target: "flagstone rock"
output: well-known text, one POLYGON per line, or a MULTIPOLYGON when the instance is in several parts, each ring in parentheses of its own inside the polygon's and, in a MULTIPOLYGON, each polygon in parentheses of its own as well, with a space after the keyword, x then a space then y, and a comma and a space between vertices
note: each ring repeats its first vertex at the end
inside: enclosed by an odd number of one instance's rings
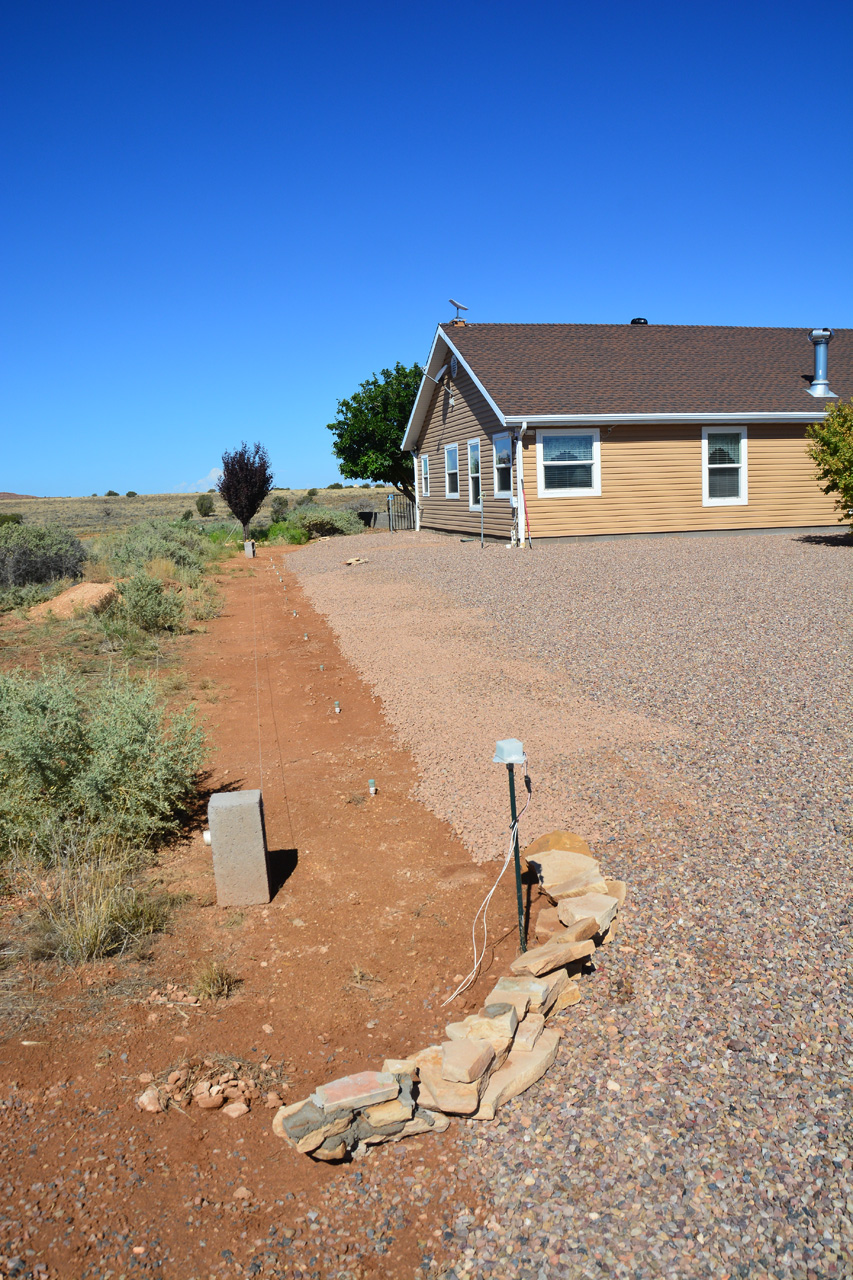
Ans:
POLYGON ((554 1004, 552 1012, 557 1013, 580 1002, 581 998, 581 990, 578 982, 567 982, 554 1004))
POLYGON ((580 941, 558 935, 542 946, 522 954, 513 961, 510 967, 514 973, 530 972, 535 976, 563 966, 572 961, 581 959, 594 953, 595 946, 591 939, 580 941))
POLYGON ((441 1072, 444 1080, 465 1083, 475 1082, 489 1069, 495 1058, 494 1048, 487 1040, 466 1039, 447 1042, 442 1045, 442 1059, 441 1072))
POLYGON ((432 1046, 418 1055, 420 1078, 418 1098, 420 1105, 429 1110, 461 1115, 471 1115, 478 1109, 486 1078, 482 1076, 474 1082, 466 1083, 445 1080, 442 1074, 442 1046, 432 1046))
POLYGON ((606 893, 606 883, 601 874, 598 862, 590 856, 565 849, 554 849, 533 854, 527 851, 525 855, 529 868, 534 871, 544 892, 555 904, 562 898, 592 892, 606 893))
POLYGON ((537 916, 535 928, 536 938, 540 941, 546 941, 555 931, 559 931, 562 927, 557 911, 557 907, 553 906, 541 908, 537 916))
POLYGON ((411 1100, 405 1101, 400 1097, 366 1108, 363 1114, 372 1127, 378 1130, 390 1125, 402 1124, 411 1119, 414 1111, 414 1104, 411 1100))
POLYGON ((508 1100, 522 1093, 544 1075, 555 1059, 561 1035, 558 1029, 548 1028, 540 1036, 532 1051, 525 1051, 514 1046, 504 1066, 492 1073, 482 1097, 481 1105, 471 1118, 481 1120, 493 1120, 499 1107, 508 1100))
POLYGON ((594 858, 586 841, 575 833, 562 830, 557 830, 539 837, 526 847, 523 857, 527 859, 538 854, 555 850, 568 851, 594 858))
POLYGON ((619 906, 618 899, 607 894, 590 893, 579 896, 562 899, 558 905, 557 910, 560 921, 566 927, 578 924, 588 917, 592 917, 598 926, 596 932, 605 933, 615 916, 619 906))
MULTIPOLYGON (((485 1002, 487 1006, 504 1000, 514 1004, 513 996, 522 995, 527 997, 529 1011, 534 1012, 540 1011, 549 994, 549 978, 536 978, 531 975, 513 977, 505 976, 500 978, 492 992, 485 1002)), ((523 1016, 519 1009, 519 1017, 523 1016)))
POLYGON ((348 1076, 318 1087, 310 1099, 327 1114, 342 1109, 353 1111, 377 1103, 395 1098, 399 1092, 399 1084, 390 1072, 365 1071, 348 1076))
POLYGON ((522 1020, 516 1033, 514 1044, 514 1050, 532 1051, 545 1028, 545 1017, 540 1013, 530 1013, 522 1020))
POLYGON ((456 1040, 468 1038, 489 1040, 497 1050, 498 1044, 502 1047, 507 1038, 511 1040, 518 1025, 518 1013, 511 1003, 489 1006, 493 1011, 489 1016, 481 1013, 470 1015, 460 1022, 450 1024, 445 1028, 449 1040, 456 1040))

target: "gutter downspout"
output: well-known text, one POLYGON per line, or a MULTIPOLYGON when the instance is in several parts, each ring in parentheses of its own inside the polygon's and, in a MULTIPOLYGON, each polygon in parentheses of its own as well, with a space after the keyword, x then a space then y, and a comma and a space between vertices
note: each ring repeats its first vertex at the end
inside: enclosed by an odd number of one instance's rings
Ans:
POLYGON ((526 420, 521 423, 516 445, 516 463, 518 510, 519 538, 519 546, 523 548, 527 545, 529 533, 523 476, 523 445, 522 440, 527 428, 526 420))
POLYGON ((419 452, 416 446, 412 451, 413 458, 414 472, 415 506, 415 531, 420 532, 420 496, 418 475, 419 467, 419 452))

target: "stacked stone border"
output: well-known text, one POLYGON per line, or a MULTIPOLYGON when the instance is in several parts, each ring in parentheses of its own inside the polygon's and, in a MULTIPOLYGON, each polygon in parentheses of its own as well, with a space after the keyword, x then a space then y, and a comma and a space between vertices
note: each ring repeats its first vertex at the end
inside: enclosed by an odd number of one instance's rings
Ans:
POLYGON ((302 1153, 322 1161, 339 1161, 362 1154, 371 1146, 419 1134, 445 1132, 454 1116, 475 1120, 492 1120, 503 1103, 525 1091, 545 1074, 555 1060, 562 1032, 548 1023, 552 1016, 582 1000, 579 979, 598 947, 613 941, 626 892, 625 882, 606 879, 585 842, 574 833, 560 831, 542 837, 526 849, 524 859, 551 905, 538 913, 536 932, 542 944, 518 956, 510 966, 511 973, 499 978, 480 1011, 445 1027, 447 1040, 400 1059, 385 1059, 381 1069, 343 1077, 320 1086, 307 1098, 278 1108, 272 1130, 302 1153))

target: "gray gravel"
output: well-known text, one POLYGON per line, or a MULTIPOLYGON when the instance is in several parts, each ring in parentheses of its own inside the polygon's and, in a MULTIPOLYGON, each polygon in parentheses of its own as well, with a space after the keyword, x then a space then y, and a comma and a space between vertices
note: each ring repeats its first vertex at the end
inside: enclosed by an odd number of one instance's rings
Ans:
POLYGON ((455 825, 480 861, 497 855, 503 845, 505 776, 489 762, 495 736, 518 735, 528 747, 536 790, 524 836, 564 824, 587 835, 609 874, 629 881, 622 945, 600 953, 582 1005, 566 1013, 560 1058, 545 1080, 503 1110, 495 1124, 462 1126, 486 1218, 436 1223, 458 1241, 457 1277, 655 1276, 850 1277, 853 1273, 851 935, 850 549, 841 542, 778 535, 540 545, 532 553, 406 534, 364 536, 356 546, 371 563, 345 570, 340 541, 309 548, 288 560, 338 633, 343 649, 383 698, 387 716, 420 763, 422 798, 455 825))

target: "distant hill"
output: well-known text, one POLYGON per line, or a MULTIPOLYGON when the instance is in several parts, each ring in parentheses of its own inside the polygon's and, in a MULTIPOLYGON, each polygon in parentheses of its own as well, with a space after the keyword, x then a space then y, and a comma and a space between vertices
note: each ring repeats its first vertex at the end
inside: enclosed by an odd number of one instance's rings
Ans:
POLYGON ((9 492, 4 492, 0 491, 0 500, 6 499, 11 500, 29 498, 33 498, 37 495, 27 495, 9 492))

